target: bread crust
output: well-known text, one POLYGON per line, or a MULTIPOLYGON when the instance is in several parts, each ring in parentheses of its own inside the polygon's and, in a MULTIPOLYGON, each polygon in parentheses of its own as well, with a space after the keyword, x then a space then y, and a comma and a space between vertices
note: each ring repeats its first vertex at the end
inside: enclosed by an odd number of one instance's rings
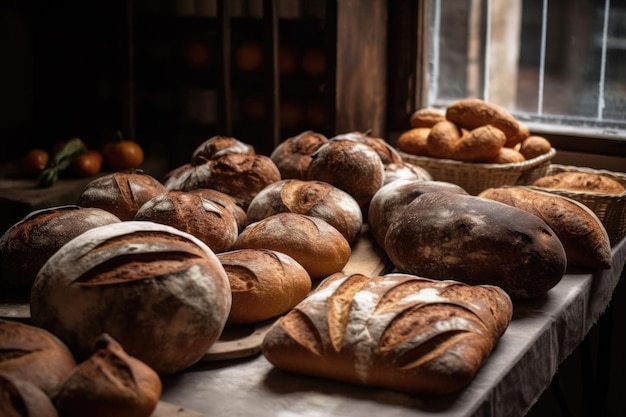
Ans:
POLYGON ((445 112, 441 110, 429 108, 422 108, 413 112, 410 117, 410 126, 413 128, 429 128, 433 126, 437 123, 441 121, 446 120, 445 112))
POLYGON ((276 146, 270 155, 270 157, 280 171, 282 179, 297 179, 306 180, 308 170, 311 160, 311 156, 319 147, 328 142, 328 138, 323 134, 312 131, 305 131, 297 135, 287 139, 276 146))
POLYGON ((512 301, 501 288, 488 286, 474 287, 454 281, 437 281, 406 274, 390 274, 370 278, 359 274, 345 275, 340 273, 323 280, 316 291, 275 323, 264 338, 261 351, 273 365, 284 370, 334 379, 351 383, 417 393, 446 394, 460 390, 470 382, 507 327, 512 315, 512 301))
POLYGON ((551 189, 558 189, 594 193, 617 194, 622 194, 626 191, 626 187, 619 182, 605 175, 592 173, 587 173, 571 171, 564 171, 549 175, 539 178, 533 182, 534 186, 551 189))

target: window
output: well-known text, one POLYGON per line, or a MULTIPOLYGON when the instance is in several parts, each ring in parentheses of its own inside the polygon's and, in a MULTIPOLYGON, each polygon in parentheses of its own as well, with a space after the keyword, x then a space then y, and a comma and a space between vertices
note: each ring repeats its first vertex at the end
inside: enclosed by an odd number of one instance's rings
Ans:
POLYGON ((567 147, 584 150, 600 146, 607 152, 626 155, 626 0, 431 0, 425 2, 426 34, 424 73, 426 77, 421 97, 424 106, 442 108, 454 100, 465 97, 479 97, 502 106, 510 111, 533 131, 567 136, 567 147))

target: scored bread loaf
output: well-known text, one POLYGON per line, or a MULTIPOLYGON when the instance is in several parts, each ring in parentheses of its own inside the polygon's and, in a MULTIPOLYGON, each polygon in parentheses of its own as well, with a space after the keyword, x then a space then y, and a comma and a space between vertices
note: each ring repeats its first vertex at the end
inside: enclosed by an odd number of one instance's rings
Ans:
POLYGON ((370 278, 360 274, 346 275, 338 272, 324 280, 316 290, 273 325, 263 340, 262 353, 276 368, 297 373, 318 376, 352 383, 418 393, 443 394, 458 391, 471 381, 506 329, 512 317, 512 301, 503 290, 494 286, 472 286, 454 281, 438 281, 407 274, 395 273, 370 278))
POLYGON ((600 220, 588 207, 581 203, 565 197, 519 186, 504 186, 485 190, 477 196, 507 204, 527 211, 541 218, 552 228, 563 245, 566 253, 568 265, 607 269, 611 267, 612 261, 611 247, 607 232, 600 220))
POLYGON ((563 171, 536 179, 532 185, 539 187, 551 189, 559 189, 592 193, 615 194, 621 194, 626 192, 626 187, 617 180, 605 175, 588 172, 563 171))

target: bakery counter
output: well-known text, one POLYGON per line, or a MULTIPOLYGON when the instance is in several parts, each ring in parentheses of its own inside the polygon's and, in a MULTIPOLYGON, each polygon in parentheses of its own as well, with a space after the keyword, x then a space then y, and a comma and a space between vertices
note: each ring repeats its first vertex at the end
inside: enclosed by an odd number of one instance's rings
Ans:
POLYGON ((585 338, 588 332, 598 321, 607 307, 622 273, 626 259, 626 238, 612 248, 613 269, 599 271, 569 270, 557 286, 540 298, 515 303, 512 321, 492 353, 468 387, 453 395, 430 397, 358 386, 305 376, 286 373, 275 368, 258 352, 251 356, 235 359, 203 361, 179 374, 164 377, 163 404, 171 404, 182 407, 178 411, 191 410, 206 416, 248 416, 269 415, 282 417, 299 416, 384 416, 389 417, 416 416, 524 416, 550 383, 559 366, 585 338))

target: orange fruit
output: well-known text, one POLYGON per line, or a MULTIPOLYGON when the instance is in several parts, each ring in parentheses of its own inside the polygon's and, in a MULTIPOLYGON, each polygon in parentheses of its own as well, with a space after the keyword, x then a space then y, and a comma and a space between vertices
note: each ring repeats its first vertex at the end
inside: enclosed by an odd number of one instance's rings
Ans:
POLYGON ((143 163, 144 157, 144 153, 142 148, 136 141, 122 139, 117 141, 106 143, 103 148, 102 154, 107 166, 116 170, 121 170, 137 168, 143 163))
POLYGON ((88 150, 83 153, 78 155, 72 159, 72 167, 75 173, 82 177, 88 177, 93 176, 100 172, 103 160, 103 157, 101 153, 95 150, 88 150))
POLYGON ((46 167, 50 158, 50 156, 48 152, 42 149, 37 148, 31 150, 26 153, 21 162, 21 166, 24 172, 29 175, 34 175, 38 174, 43 171, 46 167))

